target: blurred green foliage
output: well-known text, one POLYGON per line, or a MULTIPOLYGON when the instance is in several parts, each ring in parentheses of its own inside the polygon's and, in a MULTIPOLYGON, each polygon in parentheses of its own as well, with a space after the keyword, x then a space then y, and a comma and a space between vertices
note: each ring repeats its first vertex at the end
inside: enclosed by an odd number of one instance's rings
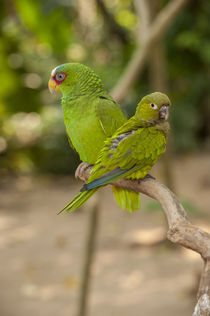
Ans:
MULTIPOLYGON (((136 36, 136 31, 139 21, 132 0, 93 0, 89 1, 81 0, 76 1, 70 0, 57 1, 41 0, 32 1, 22 0, 5 0, 0 2, 0 66, 1 70, 0 99, 0 172, 20 172, 43 171, 57 173, 73 172, 78 161, 78 157, 69 147, 64 128, 59 96, 54 97, 49 94, 47 83, 52 69, 58 64, 71 61, 84 63, 92 67, 102 78, 108 90, 115 85, 133 52, 137 43, 136 36)), ((209 21, 210 11, 210 2, 205 0, 198 1, 191 1, 190 5, 184 9, 170 28, 165 38, 165 45, 167 60, 167 69, 169 84, 169 93, 174 105, 172 112, 172 124, 176 150, 184 151, 194 150, 207 147, 209 143, 210 99, 209 91, 210 73, 210 25, 209 21)), ((126 100, 126 108, 131 116, 139 99, 146 93, 150 91, 147 66, 144 73, 140 78, 126 100)))

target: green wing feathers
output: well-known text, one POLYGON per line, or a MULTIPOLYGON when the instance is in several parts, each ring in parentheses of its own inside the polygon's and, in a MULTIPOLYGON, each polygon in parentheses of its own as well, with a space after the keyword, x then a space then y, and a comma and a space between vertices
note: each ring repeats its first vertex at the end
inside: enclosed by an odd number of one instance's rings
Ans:
MULTIPOLYGON (((89 179, 86 184, 82 187, 81 191, 62 211, 70 212, 80 207, 101 187, 120 178, 124 177, 128 179, 139 179, 144 177, 148 173, 152 166, 157 160, 162 152, 165 150, 166 138, 164 134, 160 131, 155 131, 154 127, 149 127, 146 129, 139 129, 134 133, 127 136, 123 141, 119 142, 116 151, 114 147, 113 138, 106 141, 103 149, 101 152, 95 166, 92 171, 89 179)), ((126 209, 130 212, 140 209, 140 197, 139 193, 119 188, 113 187, 113 192, 119 205, 122 209, 126 209)))
POLYGON ((108 98, 102 97, 104 98, 98 98, 95 103, 95 112, 98 120, 99 120, 102 130, 105 135, 106 138, 111 137, 118 128, 126 122, 126 118, 119 105, 109 96, 106 97, 108 98))
POLYGON ((140 209, 140 194, 137 192, 136 192, 118 187, 114 186, 112 186, 112 190, 114 194, 116 200, 119 206, 123 209, 125 209, 129 211, 129 212, 136 211, 140 209))

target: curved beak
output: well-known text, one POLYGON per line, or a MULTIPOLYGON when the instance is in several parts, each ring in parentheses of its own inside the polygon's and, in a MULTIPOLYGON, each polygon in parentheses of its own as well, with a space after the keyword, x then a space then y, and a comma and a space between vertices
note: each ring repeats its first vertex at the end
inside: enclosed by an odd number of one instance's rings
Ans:
POLYGON ((50 80, 48 82, 48 87, 50 91, 52 94, 56 91, 56 92, 60 92, 61 91, 59 87, 56 83, 51 77, 50 80))
POLYGON ((169 106, 164 105, 162 106, 161 107, 159 111, 159 119, 166 120, 168 119, 169 115, 169 106))

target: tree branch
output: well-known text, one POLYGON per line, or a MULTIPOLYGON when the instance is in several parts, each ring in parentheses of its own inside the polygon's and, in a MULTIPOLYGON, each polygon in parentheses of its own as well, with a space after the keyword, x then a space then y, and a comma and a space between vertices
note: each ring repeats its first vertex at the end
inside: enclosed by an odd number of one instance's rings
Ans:
POLYGON ((189 0, 174 0, 169 2, 169 4, 163 9, 161 11, 157 16, 151 26, 148 32, 147 37, 143 42, 142 45, 138 45, 132 57, 124 71, 118 83, 111 92, 111 94, 115 100, 116 100, 120 103, 124 100, 128 92, 142 71, 148 56, 153 44, 162 36, 163 36, 169 26, 174 20, 181 9, 186 5, 189 0))
MULTIPOLYGON (((193 316, 207 316, 206 311, 210 303, 210 234, 195 226, 188 221, 187 215, 182 205, 174 193, 149 175, 140 181, 138 180, 132 180, 120 179, 112 183, 116 186, 142 193, 158 201, 161 205, 166 216, 169 228, 167 235, 168 240, 190 249, 200 254, 204 261, 204 265, 197 297, 199 298, 193 316)), ((80 174, 80 179, 86 182, 89 177, 90 168, 86 168, 84 172, 80 174)))
POLYGON ((150 24, 151 17, 150 10, 150 1, 152 0, 135 0, 134 3, 137 13, 138 16, 140 21, 138 31, 138 36, 137 40, 142 43, 146 41, 150 24))

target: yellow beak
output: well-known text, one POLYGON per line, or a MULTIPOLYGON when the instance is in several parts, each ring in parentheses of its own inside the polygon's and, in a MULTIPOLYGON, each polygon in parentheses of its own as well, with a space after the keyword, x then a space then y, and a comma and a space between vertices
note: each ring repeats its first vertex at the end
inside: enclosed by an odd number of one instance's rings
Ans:
POLYGON ((60 92, 61 91, 59 87, 53 79, 50 79, 48 83, 48 87, 50 91, 52 94, 56 91, 56 92, 60 92))

